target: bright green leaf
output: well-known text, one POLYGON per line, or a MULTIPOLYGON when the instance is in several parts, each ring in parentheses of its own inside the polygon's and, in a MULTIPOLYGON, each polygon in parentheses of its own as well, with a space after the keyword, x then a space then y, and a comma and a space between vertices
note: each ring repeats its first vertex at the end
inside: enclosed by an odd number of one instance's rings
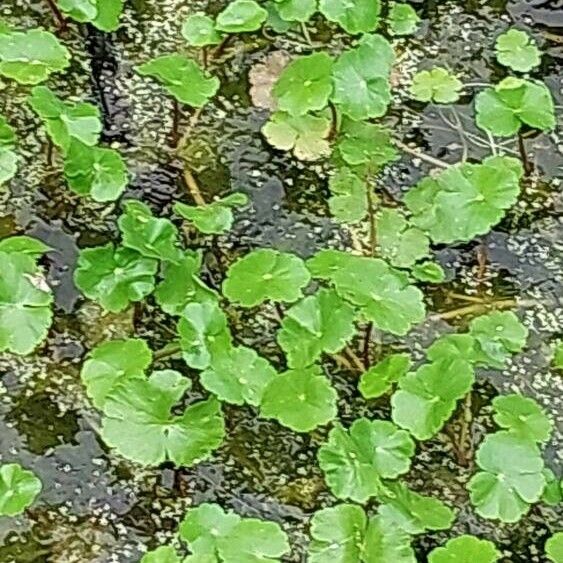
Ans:
POLYGON ((377 28, 381 9, 380 0, 320 0, 319 5, 319 10, 328 20, 339 24, 344 30, 350 34, 368 33, 377 28))
POLYGON ((130 303, 140 301, 153 291, 155 282, 154 277, 158 268, 158 264, 156 260, 144 257, 131 249, 119 247, 115 248, 112 242, 99 247, 89 248, 81 250, 74 276, 75 283, 85 296, 99 302, 107 311, 116 312, 126 309, 130 303))
POLYGON ((337 394, 318 366, 291 370, 271 380, 263 395, 261 406, 261 415, 266 418, 274 418, 284 425, 298 432, 308 432, 319 426, 326 424, 335 418, 337 413, 337 394))
POLYGON ((153 550, 149 551, 144 554, 140 562, 141 563, 181 563, 181 560, 176 551, 172 546, 161 546, 153 550))
POLYGON ((559 369, 563 369, 563 342, 560 342, 556 344, 552 360, 553 365, 557 368, 559 369))
POLYGON ((352 166, 365 165, 373 169, 377 169, 393 161, 398 159, 398 154, 391 141, 390 131, 379 125, 363 122, 356 122, 349 120, 345 120, 343 124, 338 145, 338 149, 343 160, 348 164, 352 166))
POLYGON ((427 70, 418 72, 414 77, 410 89, 410 93, 414 99, 424 102, 431 102, 446 104, 455 102, 459 99, 463 84, 461 81, 447 70, 441 67, 436 67, 428 71, 427 70))
POLYGON ((319 52, 311 55, 299 57, 286 66, 273 88, 273 92, 278 102, 278 109, 295 116, 301 116, 312 111, 320 110, 326 107, 332 90, 332 79, 331 74, 333 66, 333 60, 329 55, 323 52, 319 52))
POLYGON ((358 387, 363 397, 368 399, 379 397, 391 389, 392 385, 407 373, 410 368, 411 362, 409 355, 404 353, 397 353, 388 356, 370 368, 364 373, 361 376, 358 387))
POLYGON ((472 387, 474 380, 474 374, 471 365, 461 359, 451 360, 446 359, 421 366, 415 373, 408 374, 399 381, 399 389, 393 395, 391 400, 393 421, 401 427, 407 429, 416 438, 420 440, 426 440, 434 436, 453 413, 455 409, 457 400, 463 397, 472 387))
POLYGON ((425 261, 418 264, 414 264, 411 269, 412 275, 417 279, 422 282, 438 284, 445 281, 446 275, 441 265, 437 263, 429 261, 425 261))
POLYGON ((108 446, 116 449, 119 454, 132 461, 145 465, 157 465, 168 460, 179 466, 190 466, 208 457, 222 442, 225 431, 219 402, 213 398, 192 404, 180 414, 172 414, 171 410, 180 400, 190 385, 190 381, 177 372, 171 370, 155 371, 147 380, 137 379, 128 379, 113 389, 106 398, 103 409, 101 436, 108 446))
POLYGON ((199 13, 188 16, 182 27, 182 35, 190 46, 198 47, 202 47, 210 45, 215 45, 220 43, 222 39, 220 34, 216 31, 214 21, 209 17, 203 14, 199 13))
POLYGON ((128 174, 126 166, 119 152, 113 149, 88 146, 76 140, 70 143, 70 147, 65 158, 64 174, 71 189, 79 195, 90 195, 95 201, 102 202, 114 201, 120 197, 128 183, 128 174))
POLYGON ((82 23, 89 22, 102 31, 109 32, 115 31, 119 26, 119 21, 123 8, 123 0, 56 0, 59 7, 64 13, 74 20, 82 23))
POLYGON ((420 21, 420 18, 412 6, 408 4, 392 2, 390 6, 387 18, 387 22, 391 34, 400 36, 413 34, 416 30, 420 21))
POLYGON ((36 259, 40 258, 44 254, 52 250, 52 249, 40 240, 24 235, 15 235, 0 240, 0 251, 8 253, 19 253, 28 255, 36 259))
POLYGON ((3 116, 0 115, 0 148, 5 149, 11 149, 15 147, 16 143, 16 134, 14 129, 3 116))
POLYGON ((266 19, 268 14, 266 10, 253 0, 234 0, 217 16, 216 23, 216 29, 225 32, 230 33, 251 32, 259 29, 266 19))
MULTIPOLYGON (((57 98, 51 90, 44 86, 36 86, 31 91, 28 102, 44 123, 50 138, 65 153, 70 149, 71 139, 75 139, 88 146, 93 146, 97 144, 102 130, 102 125, 98 108, 90 103, 66 103, 57 98)), ((77 154, 72 156, 76 158, 77 154)))
POLYGON ((70 65, 70 53, 52 33, 38 29, 24 32, 0 33, 0 75, 13 79, 22 84, 34 85, 44 81, 53 73, 62 71, 70 65))
POLYGON ((448 540, 445 546, 436 548, 431 551, 428 559, 429 563, 494 563, 500 559, 502 555, 492 542, 487 540, 482 540, 470 535, 464 535, 448 540))
POLYGON ((20 465, 16 463, 9 463, 0 466, 0 516, 14 516, 21 513, 32 504, 42 488, 42 484, 32 471, 26 470, 20 465))
POLYGON ((140 75, 155 77, 167 90, 173 96, 179 101, 189 106, 198 108, 202 107, 217 93, 220 84, 218 78, 209 76, 195 61, 183 55, 177 54, 171 54, 158 57, 136 68, 140 75))
POLYGON ((528 81, 512 77, 508 77, 492 88, 488 88, 479 93, 475 99, 476 121, 479 127, 498 136, 511 136, 516 134, 523 124, 536 129, 547 131, 554 129, 556 123, 553 99, 549 90, 545 84, 537 81, 528 81))
POLYGON ((497 59, 499 63, 516 71, 523 72, 528 72, 539 65, 541 61, 541 54, 534 40, 526 32, 515 29, 511 29, 497 37, 495 48, 497 59))
POLYGON ((543 472, 544 464, 540 451, 532 441, 512 433, 503 431, 487 435, 477 451, 476 458, 477 465, 482 469, 472 477, 467 486, 476 512, 482 517, 490 519, 499 519, 504 522, 516 522, 529 510, 530 504, 539 501, 547 481, 543 472))
POLYGON ((477 362, 478 357, 476 347, 476 340, 469 334, 447 334, 436 339, 426 351, 427 358, 431 361, 448 361, 461 360, 469 364, 473 364, 477 362))
POLYGON ((356 48, 345 52, 339 57, 334 65, 333 77, 334 81, 334 92, 332 99, 342 112, 354 120, 361 120, 380 117, 384 115, 391 100, 389 77, 394 58, 394 51, 388 41, 379 35, 365 35, 356 48))
POLYGON ((145 341, 140 339, 119 340, 105 341, 95 347, 90 353, 81 370, 81 379, 85 386, 88 395, 96 407, 100 409, 103 407, 106 397, 116 386, 127 380, 137 378, 144 378, 145 371, 152 362, 152 353, 145 341))
POLYGON ((542 494, 541 501, 551 506, 558 506, 563 500, 563 492, 560 481, 556 477, 552 470, 544 466, 543 474, 546 480, 546 485, 542 494))
POLYGON ((347 223, 355 223, 364 219, 368 210, 367 190, 371 188, 357 175, 349 168, 344 167, 339 169, 335 175, 330 178, 329 183, 329 188, 332 195, 328 202, 331 213, 337 221, 347 223))
POLYGON ((547 541, 545 545, 545 551, 548 558, 555 563, 563 563, 563 532, 557 532, 550 537, 547 541))
POLYGON ((360 418, 353 422, 348 432, 339 423, 331 430, 327 442, 320 447, 318 455, 319 464, 324 473, 327 484, 336 497, 362 503, 381 492, 384 487, 380 479, 395 478, 408 471, 415 448, 415 444, 406 431, 398 429, 392 422, 380 420, 371 421, 365 418, 360 418))
POLYGON ((302 296, 302 289, 310 282, 310 275, 302 260, 295 255, 268 249, 260 249, 251 252, 240 259, 230 267, 223 288, 224 295, 232 302, 240 304, 245 307, 252 307, 269 300, 273 301, 294 302, 302 296))
POLYGON ((503 156, 493 156, 487 158, 480 164, 465 163, 450 167, 434 177, 425 178, 407 193, 404 199, 405 204, 413 215, 410 222, 428 233, 435 243, 449 243, 457 241, 468 241, 479 235, 486 233, 503 218, 507 209, 515 203, 520 192, 519 182, 522 175, 522 165, 514 158, 503 156))
POLYGON ((323 352, 333 354, 339 352, 353 337, 356 332, 354 323, 356 314, 354 308, 340 297, 332 290, 321 289, 313 295, 306 297, 288 310, 283 319, 277 338, 279 344, 287 356, 288 366, 294 368, 307 366, 318 360, 323 352))
POLYGON ((317 4, 316 0, 275 0, 279 14, 283 20, 290 22, 307 22, 315 12, 317 8, 317 4))

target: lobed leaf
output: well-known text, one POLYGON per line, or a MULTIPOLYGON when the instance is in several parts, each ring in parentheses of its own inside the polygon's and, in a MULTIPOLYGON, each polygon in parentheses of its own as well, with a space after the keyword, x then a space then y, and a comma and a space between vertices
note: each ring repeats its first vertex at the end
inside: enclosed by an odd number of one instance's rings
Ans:
POLYGON ((367 33, 376 29, 379 22, 379 17, 381 9, 380 0, 319 0, 319 10, 328 20, 339 24, 347 33, 355 35, 361 33, 367 33))
POLYGON ((224 10, 218 14, 216 21, 216 29, 223 32, 232 33, 248 32, 258 30, 267 18, 267 11, 253 0, 235 0, 229 3, 224 10))
POLYGON ((390 5, 387 17, 387 23, 389 27, 389 32, 393 35, 398 35, 400 36, 414 34, 420 22, 420 18, 412 6, 408 4, 392 2, 390 5))
POLYGON ((210 45, 215 45, 220 43, 222 39, 221 35, 215 28, 215 22, 209 17, 201 13, 197 13, 189 16, 184 23, 182 27, 182 35, 189 45, 195 47, 204 47, 210 45))
POLYGON ((40 480, 32 471, 24 469, 20 464, 14 463, 0 465, 0 516, 14 516, 20 514, 33 503, 37 496, 42 491, 42 484, 40 480))
POLYGON ((435 68, 418 72, 414 77, 410 89, 410 93, 414 99, 424 102, 431 102, 446 104, 455 102, 459 99, 463 84, 458 78, 442 67, 435 67, 435 68))
POLYGON ((356 223, 364 219, 368 210, 367 190, 371 189, 351 168, 343 167, 337 171, 337 173, 329 179, 329 188, 332 194, 328 202, 331 213, 337 221, 347 223, 356 223))
POLYGON ((502 556, 501 552, 496 548, 493 542, 486 540, 482 540, 470 535, 463 535, 446 541, 445 546, 436 548, 431 551, 428 559, 429 563, 494 563, 499 560, 502 556))
POLYGON ((123 8, 123 0, 56 0, 59 7, 66 15, 78 22, 84 23, 89 22, 97 28, 106 32, 111 32, 116 30, 119 26, 119 21, 123 8))
POLYGON ((523 72, 528 72, 541 63, 541 54, 535 42, 526 32, 515 29, 511 29, 498 36, 495 45, 496 56, 499 63, 516 71, 523 72))
POLYGON ((368 399, 379 397, 389 391, 394 383, 398 382, 402 377, 406 375, 411 365, 410 356, 405 353, 396 353, 388 356, 370 368, 361 375, 358 387, 363 397, 368 399))

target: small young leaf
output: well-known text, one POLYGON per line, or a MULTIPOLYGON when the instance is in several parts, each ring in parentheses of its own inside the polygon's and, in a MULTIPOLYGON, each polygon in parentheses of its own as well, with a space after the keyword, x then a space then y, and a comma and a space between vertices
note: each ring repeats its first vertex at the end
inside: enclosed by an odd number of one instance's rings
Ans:
POLYGON ((455 518, 455 513, 447 506, 438 499, 422 495, 411 490, 401 482, 394 483, 390 482, 385 484, 386 490, 381 496, 382 503, 378 509, 378 513, 383 521, 393 527, 397 526, 409 534, 420 534, 430 530, 442 530, 450 528, 455 518))
POLYGON ((476 121, 479 127, 497 136, 511 136, 517 133, 523 124, 536 129, 547 131, 554 129, 556 123, 553 99, 549 90, 545 84, 537 81, 528 81, 512 77, 507 77, 493 88, 488 88, 479 93, 475 99, 476 121))
POLYGON ((495 519, 510 523, 518 521, 529 510, 530 504, 539 501, 546 483, 546 479, 543 473, 544 463, 537 446, 531 441, 512 433, 502 431, 487 435, 477 451, 476 458, 477 465, 483 470, 474 475, 467 485, 472 503, 477 513, 484 518, 495 519))
POLYGON ((391 141, 390 131, 378 125, 364 122, 357 122, 349 120, 345 120, 342 127, 341 133, 341 137, 338 147, 341 156, 346 163, 352 166, 367 165, 376 169, 398 159, 398 154, 391 141))
POLYGON ((190 466, 208 457, 222 442, 225 433, 224 424, 219 402, 214 399, 198 402, 187 407, 181 415, 170 414, 172 407, 176 405, 190 385, 190 381, 177 372, 171 370, 155 371, 147 380, 139 379, 128 379, 113 389, 106 398, 103 409, 101 435, 104 441, 121 455, 130 460, 145 465, 157 465, 168 460, 179 466, 190 466))
POLYGON ((551 506, 558 506, 563 500, 563 495, 562 484, 556 477, 552 470, 544 466, 543 474, 546 480, 546 485, 542 494, 541 501, 551 506))
POLYGON ((94 201, 103 202, 114 201, 120 197, 128 183, 128 174, 126 166, 118 151, 112 149, 89 146, 77 140, 72 140, 65 158, 64 173, 70 188, 79 195, 90 195, 94 201))
POLYGON ((563 342, 560 342, 556 344, 552 360, 552 364, 558 369, 563 369, 563 342))
POLYGON ((2 266, 2 273, 0 277, 0 352, 7 351, 21 355, 29 354, 46 338, 53 316, 51 305, 53 301, 52 293, 35 261, 35 257, 24 253, 6 252, 0 251, 0 262, 2 266))
POLYGON ((0 148, 5 149, 11 149, 15 147, 16 141, 16 136, 14 128, 12 127, 4 117, 0 115, 0 148))
POLYGON ((260 249, 251 252, 240 259, 230 267, 223 285, 224 295, 232 302, 240 304, 245 307, 252 307, 269 300, 293 303, 302 296, 302 289, 310 282, 310 275, 302 260, 298 257, 292 254, 280 252, 270 249, 260 249))
POLYGON ((106 32, 111 32, 116 30, 119 26, 119 21, 123 8, 123 0, 56 0, 60 9, 71 18, 78 22, 89 22, 97 28, 106 32))
POLYGON ((17 154, 10 149, 1 148, 0 151, 0 186, 6 182, 14 177, 17 172, 18 166, 18 162, 19 158, 17 154))
POLYGON ((216 31, 214 21, 209 17, 203 14, 198 13, 189 16, 184 23, 182 27, 182 35, 189 45, 195 47, 202 47, 210 45, 215 45, 220 43, 222 38, 220 34, 216 31))
POLYGON ((447 104, 455 102, 459 99, 463 84, 461 81, 447 70, 441 67, 436 67, 430 70, 418 72, 414 77, 410 89, 410 93, 414 99, 424 102, 431 102, 447 104))
POLYGON ((320 0, 319 5, 319 10, 328 20, 339 24, 347 33, 352 34, 367 33, 376 29, 379 22, 379 17, 381 9, 380 0, 320 0))
POLYGON ((44 123, 50 138, 54 144, 61 148, 62 152, 66 154, 73 138, 88 146, 93 146, 97 144, 102 130, 102 125, 98 108, 90 103, 80 103, 72 104, 63 102, 48 88, 44 86, 37 86, 32 89, 28 102, 44 123))
POLYGON ((0 33, 0 75, 13 79, 22 84, 34 85, 44 81, 53 73, 62 71, 70 65, 70 52, 58 40, 54 34, 38 29, 25 32, 0 33))
POLYGON ((408 374, 399 381, 399 389, 393 395, 391 400, 393 421, 401 427, 407 429, 416 438, 420 440, 427 440, 434 436, 453 413, 457 400, 463 397, 472 387, 474 380, 474 374, 471 365, 462 360, 450 360, 446 359, 421 366, 415 373, 408 374))
POLYGON ((497 59, 499 63, 516 71, 523 72, 528 72, 539 65, 541 61, 541 54, 534 40, 526 32, 515 29, 510 29, 498 37, 496 41, 495 48, 497 59))
POLYGON ((325 116, 316 116, 308 114, 300 116, 293 116, 285 112, 278 111, 274 113, 263 127, 262 131, 269 144, 278 149, 287 151, 292 150, 297 158, 304 161, 313 161, 330 155, 330 145, 328 139, 331 128, 331 121, 325 116))
POLYGON ((203 283, 199 276, 201 265, 201 254, 190 251, 186 251, 178 263, 169 262, 164 264, 162 273, 163 279, 156 289, 154 295, 157 302, 164 312, 176 316, 180 315, 188 303, 195 302, 215 301, 218 295, 203 283))
POLYGON ((217 16, 216 23, 216 29, 224 32, 231 33, 250 32, 259 29, 266 19, 268 14, 266 10, 253 0, 234 0, 217 16))
POLYGON ((510 311, 501 312, 497 311, 478 317, 471 321, 469 334, 476 340, 476 361, 482 365, 502 369, 512 354, 520 352, 524 348, 528 334, 528 329, 521 323, 516 315, 510 311))
POLYGON ((490 541, 486 540, 482 540, 470 535, 464 535, 448 540, 445 546, 435 548, 429 553, 428 563, 494 563, 499 560, 502 556, 501 552, 497 550, 494 544, 490 541))
POLYGON ((318 366, 314 366, 289 371, 272 379, 264 392, 261 404, 261 415, 266 418, 274 418, 284 425, 298 432, 308 432, 319 426, 326 424, 335 418, 337 413, 337 394, 318 366))
POLYGON ((118 220, 119 228, 121 232, 124 246, 135 250, 145 257, 178 263, 182 258, 182 254, 177 245, 178 241, 178 231, 174 224, 168 219, 154 217, 149 207, 140 201, 136 200, 129 200, 124 203, 125 210, 118 220))
POLYGON ((433 362, 438 361, 448 361, 461 360, 469 364, 473 364, 477 362, 478 354, 476 347, 476 340, 469 334, 446 334, 435 340, 427 350, 426 355, 428 359, 433 362))
POLYGON ((258 356, 254 350, 244 347, 232 347, 212 355, 209 367, 201 373, 200 380, 203 386, 209 391, 214 394, 222 401, 239 405, 247 403, 256 407, 260 404, 265 389, 268 385, 277 375, 276 371, 267 360, 258 356))
POLYGON ((382 208, 378 214, 376 221, 377 239, 382 257, 386 259, 394 266, 404 268, 412 266, 415 262, 429 255, 430 245, 429 240, 423 231, 415 227, 409 226, 408 222, 402 214, 395 208, 382 208))
POLYGON ((273 91, 278 103, 278 109, 294 116, 302 116, 312 111, 321 110, 326 107, 332 90, 332 79, 331 74, 333 66, 333 60, 329 55, 323 52, 319 52, 311 55, 299 57, 286 66, 275 85, 273 91))
POLYGON ((181 560, 176 551, 172 546, 161 546, 153 550, 149 551, 144 554, 140 562, 141 563, 181 563, 181 560))
POLYGON ((329 181, 329 188, 332 195, 328 202, 331 213, 337 221, 347 223, 357 223, 365 218, 368 209, 367 190, 371 188, 357 175, 349 168, 342 167, 337 172, 329 181))
POLYGON ((360 380, 358 387, 363 397, 368 399, 379 397, 391 389, 392 385, 407 373, 411 365, 411 361, 409 355, 404 353, 397 353, 388 356, 362 374, 360 380))
POLYGON ((563 563, 563 531, 553 534, 546 542, 545 547, 545 551, 548 558, 554 563, 563 563))
POLYGON ((356 48, 345 52, 340 56, 334 65, 333 77, 334 81, 334 91, 332 99, 342 112, 354 120, 361 120, 380 117, 385 114, 391 99, 389 77, 394 58, 394 51, 388 41, 379 35, 365 35, 356 48))
POLYGON ((411 274, 417 279, 422 282, 438 284, 445 281, 446 275, 441 265, 437 263, 429 261, 425 261, 418 264, 413 265, 411 269, 411 274))
POLYGON ((119 247, 115 248, 112 242, 99 247, 89 248, 81 250, 74 276, 74 280, 77 286, 86 297, 98 301, 105 310, 112 312, 118 312, 127 308, 131 302, 140 301, 153 291, 155 282, 154 277, 158 268, 158 263, 155 259, 146 258, 131 249, 119 247))
POLYGON ((32 504, 42 488, 42 484, 32 471, 26 470, 20 465, 16 463, 9 463, 0 466, 0 516, 14 516, 22 513, 28 507, 32 504))
POLYGON ((378 329, 399 335, 405 335, 412 326, 424 318, 425 310, 421 291, 408 283, 407 277, 395 270, 382 260, 356 256, 341 252, 328 250, 320 252, 308 261, 308 266, 314 277, 327 277, 339 295, 357 306, 365 319, 374 323, 378 329))
POLYGON ((51 251, 52 249, 41 241, 37 239, 24 235, 16 235, 0 240, 0 252, 25 254, 30 256, 35 259, 39 258, 44 254, 51 251))
POLYGON ((198 108, 202 107, 217 93, 220 84, 218 78, 209 76, 194 60, 179 54, 172 54, 158 57, 137 67, 139 74, 156 78, 167 90, 173 96, 179 101, 189 106, 198 108))
POLYGON ((392 2, 390 6, 387 18, 387 23, 391 34, 400 36, 413 34, 416 30, 420 21, 420 18, 412 6, 408 4, 392 2))
POLYGON ((205 503, 189 510, 180 525, 180 537, 188 543, 190 549, 196 558, 193 562, 210 563, 221 561, 223 563, 275 563, 291 549, 286 535, 277 523, 262 520, 254 518, 242 518, 231 512, 226 512, 218 505, 205 503))
POLYGON ((356 314, 354 308, 341 298, 332 290, 321 289, 313 295, 306 297, 288 310, 283 318, 281 328, 278 333, 277 340, 287 357, 289 367, 293 368, 304 367, 312 364, 319 359, 323 352, 334 354, 340 351, 353 337, 355 333, 355 327, 354 323, 356 314))
POLYGON ((331 430, 327 442, 320 447, 318 455, 319 464, 325 475, 325 480, 335 496, 342 499, 349 499, 363 504, 371 497, 380 493, 384 487, 381 478, 395 478, 408 471, 415 448, 415 444, 406 431, 398 429, 392 422, 377 420, 371 421, 365 418, 360 418, 353 422, 348 432, 339 423, 331 430))
POLYGON ((208 367, 216 356, 231 348, 232 343, 226 317, 215 301, 200 303, 191 303, 186 306, 177 327, 183 352, 183 358, 190 367, 197 369, 204 369, 208 367))
POLYGON ((315 12, 317 8, 317 4, 316 0, 275 0, 279 14, 283 20, 290 22, 307 22, 315 12))
POLYGON ((280 34, 285 33, 295 25, 295 22, 291 22, 283 19, 279 12, 278 2, 275 0, 267 0, 262 6, 268 11, 268 15, 264 26, 270 28, 276 33, 280 34))
POLYGON ((549 439, 552 431, 552 423, 535 400, 516 394, 497 396, 493 401, 493 407, 495 411, 494 419, 497 424, 502 427, 521 436, 536 442, 544 442, 549 439))
POLYGON ((487 157, 481 164, 466 163, 450 167, 434 177, 425 178, 405 195, 404 202, 412 214, 411 223, 426 231, 435 243, 449 243, 457 241, 469 241, 477 235, 486 233, 503 218, 507 209, 515 203, 520 191, 519 182, 523 172, 520 162, 513 158, 504 156, 487 157))
POLYGON ((116 386, 127 380, 137 378, 144 378, 145 371, 152 362, 152 353, 145 341, 140 339, 127 339, 107 341, 100 344, 91 351, 81 370, 81 379, 85 386, 87 394, 92 400, 94 406, 100 409, 103 407, 106 397, 116 386))

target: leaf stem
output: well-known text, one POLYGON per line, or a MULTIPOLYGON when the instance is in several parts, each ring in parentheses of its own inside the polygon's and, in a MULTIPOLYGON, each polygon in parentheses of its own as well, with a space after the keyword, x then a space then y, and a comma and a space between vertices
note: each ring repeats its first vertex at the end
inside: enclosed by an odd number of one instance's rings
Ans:
POLYGON ((336 107, 331 100, 330 102, 329 100, 328 105, 331 115, 331 124, 328 139, 330 141, 334 140, 338 131, 339 123, 338 112, 336 107))
POLYGON ((47 163, 49 167, 53 167, 53 150, 54 148, 53 143, 50 137, 48 135, 47 137, 47 155, 46 153, 47 163))
POLYGON ((455 299, 476 303, 485 303, 486 301, 484 298, 476 296, 461 294, 454 292, 448 292, 448 296, 455 299))
POLYGON ((366 367, 362 361, 350 347, 346 347, 344 350, 345 354, 349 357, 352 363, 360 372, 364 372, 366 369, 366 367))
POLYGON ((369 322, 366 327, 365 332, 363 346, 363 362, 366 367, 370 365, 370 346, 373 329, 373 322, 369 322))
POLYGON ((153 352, 153 361, 158 361, 175 355, 182 351, 182 349, 179 343, 170 343, 165 346, 159 350, 153 352))
POLYGON ((446 162, 421 152, 418 150, 410 147, 401 141, 395 140, 395 144, 403 151, 429 163, 442 168, 447 168, 451 165, 446 162))
POLYGON ((209 60, 212 60, 216 58, 221 55, 224 50, 233 37, 233 35, 231 34, 227 34, 222 40, 219 44, 210 55, 209 60))
POLYGON ((173 101, 173 119, 172 140, 173 146, 176 147, 179 141, 180 113, 180 109, 178 100, 174 96, 173 101))
POLYGON ((502 300, 489 302, 477 303, 441 313, 438 313, 430 316, 431 319, 438 319, 447 320, 475 313, 480 313, 496 309, 505 309, 515 307, 530 307, 538 304, 538 300, 523 300, 519 301, 515 299, 506 299, 502 300))
POLYGON ((59 30, 63 31, 67 29, 67 22, 65 18, 60 10, 54 1, 55 0, 46 0, 50 10, 57 21, 58 26, 59 30))
POLYGON ((527 154, 523 136, 519 130, 517 137, 518 137, 518 147, 521 159, 523 164, 525 176, 530 176, 533 170, 533 166, 529 159, 527 154))
POLYGON ((313 45, 313 44, 309 31, 305 22, 301 22, 300 26, 304 37, 307 43, 311 46, 313 45))
POLYGON ((187 188, 195 203, 200 206, 205 206, 206 204, 198 185, 191 171, 187 166, 184 169, 183 175, 187 188))

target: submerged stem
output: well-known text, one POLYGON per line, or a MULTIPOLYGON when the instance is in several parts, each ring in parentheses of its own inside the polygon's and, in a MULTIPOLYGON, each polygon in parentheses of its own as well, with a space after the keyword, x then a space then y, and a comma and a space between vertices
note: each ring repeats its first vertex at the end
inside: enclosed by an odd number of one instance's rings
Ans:
POLYGON ((527 154, 523 136, 519 130, 518 135, 518 147, 521 159, 523 164, 525 176, 530 176, 533 170, 533 166, 529 159, 527 154))
POLYGON ((47 3, 56 20, 60 30, 65 30, 67 27, 67 22, 61 11, 53 0, 46 0, 47 3))
POLYGON ((395 140, 395 145, 405 152, 411 155, 427 162, 434 165, 443 168, 447 168, 451 165, 446 162, 421 152, 417 149, 412 148, 398 140, 395 140))
POLYGON ((182 349, 179 343, 170 343, 165 346, 159 350, 153 352, 153 360, 156 361, 164 359, 175 355, 182 351, 182 349))
POLYGON ((519 301, 515 299, 506 299, 502 300, 489 302, 477 303, 441 313, 431 315, 431 318, 446 320, 466 315, 485 312, 490 310, 511 308, 514 307, 530 307, 538 304, 538 300, 523 300, 519 301))
POLYGON ((184 170, 183 174, 185 182, 190 194, 197 205, 201 206, 205 206, 206 204, 198 185, 190 169, 186 167, 184 170))
POLYGON ((176 147, 179 141, 179 129, 180 113, 180 109, 178 101, 176 98, 173 98, 173 123, 172 138, 173 146, 176 147))

